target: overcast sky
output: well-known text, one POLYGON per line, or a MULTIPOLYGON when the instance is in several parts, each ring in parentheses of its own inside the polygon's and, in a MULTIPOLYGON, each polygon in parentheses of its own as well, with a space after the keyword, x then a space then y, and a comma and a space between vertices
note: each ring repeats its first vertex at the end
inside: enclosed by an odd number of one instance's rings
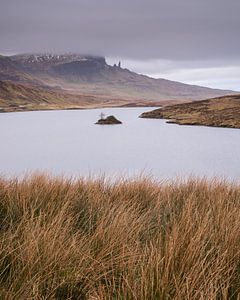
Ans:
POLYGON ((111 64, 121 58, 123 66, 148 75, 208 86, 240 90, 240 16, 240 0, 234 0, 80 0, 0 0, 0 53, 5 54, 29 52, 74 52, 88 54, 104 55, 111 64))

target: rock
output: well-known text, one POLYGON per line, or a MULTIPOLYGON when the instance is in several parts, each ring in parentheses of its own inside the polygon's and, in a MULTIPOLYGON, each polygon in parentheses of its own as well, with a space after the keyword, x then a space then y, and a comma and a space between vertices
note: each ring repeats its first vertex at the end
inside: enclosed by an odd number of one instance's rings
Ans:
POLYGON ((111 116, 107 116, 109 117, 99 119, 95 124, 104 125, 111 125, 118 124, 122 124, 122 122, 117 119, 112 115, 111 116))

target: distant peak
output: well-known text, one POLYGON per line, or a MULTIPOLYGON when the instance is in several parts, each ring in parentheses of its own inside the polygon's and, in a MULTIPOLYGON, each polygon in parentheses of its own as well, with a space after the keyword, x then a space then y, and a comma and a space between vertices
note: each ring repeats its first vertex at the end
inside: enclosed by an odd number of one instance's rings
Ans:
POLYGON ((49 62, 58 63, 58 62, 62 63, 66 62, 79 61, 96 60, 99 62, 106 64, 106 61, 104 57, 99 56, 85 55, 73 53, 54 54, 52 53, 28 53, 24 54, 20 54, 11 56, 11 58, 15 61, 20 61, 24 63, 45 63, 49 62))

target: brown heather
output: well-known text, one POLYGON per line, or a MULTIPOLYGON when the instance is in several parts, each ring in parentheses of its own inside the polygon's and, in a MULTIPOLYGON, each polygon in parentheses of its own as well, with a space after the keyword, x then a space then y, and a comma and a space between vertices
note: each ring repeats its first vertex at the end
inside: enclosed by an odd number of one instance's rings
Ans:
POLYGON ((240 299, 240 185, 223 182, 190 179, 186 182, 172 182, 156 183, 149 179, 123 180, 116 183, 110 183, 101 178, 97 180, 80 180, 76 181, 60 178, 54 178, 44 175, 35 175, 21 179, 0 179, 0 299, 137 299, 240 299))

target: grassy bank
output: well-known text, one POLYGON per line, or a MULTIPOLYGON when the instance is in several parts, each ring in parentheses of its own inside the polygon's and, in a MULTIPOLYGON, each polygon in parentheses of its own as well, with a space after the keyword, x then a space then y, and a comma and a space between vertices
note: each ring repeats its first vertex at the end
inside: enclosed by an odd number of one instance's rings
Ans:
POLYGON ((152 111, 143 113, 140 117, 144 118, 165 119, 169 119, 168 123, 175 123, 181 125, 197 125, 219 127, 240 128, 240 95, 231 95, 222 97, 206 100, 174 105, 165 107, 161 109, 157 109, 152 111))
POLYGON ((185 183, 176 182, 158 184, 146 179, 108 184, 103 179, 74 181, 44 176, 33 176, 25 179, 0 180, 0 299, 142 299, 239 299, 240 291, 240 186, 215 181, 191 180, 185 183))

